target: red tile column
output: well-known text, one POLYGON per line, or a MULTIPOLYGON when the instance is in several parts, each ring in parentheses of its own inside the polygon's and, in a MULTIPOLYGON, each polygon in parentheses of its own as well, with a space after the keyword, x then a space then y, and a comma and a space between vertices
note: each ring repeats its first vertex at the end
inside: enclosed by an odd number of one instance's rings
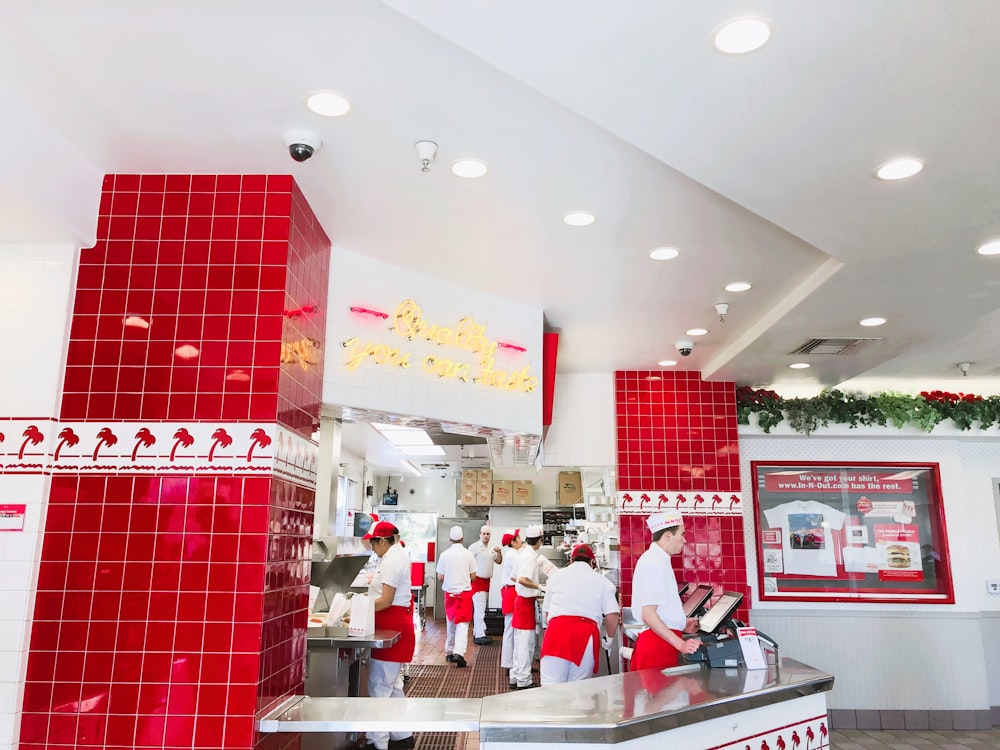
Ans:
POLYGON ((311 437, 318 424, 330 243, 290 175, 120 175, 106 177, 96 246, 81 256, 61 411, 46 469, 53 473, 27 668, 20 748, 241 748, 298 746, 297 737, 255 735, 254 719, 302 689, 310 549, 317 452, 311 437))
POLYGON ((697 372, 625 371, 615 373, 618 474, 619 478, 621 587, 623 605, 630 605, 634 564, 652 541, 645 520, 651 512, 666 508, 679 510, 685 515, 686 539, 684 554, 673 559, 678 582, 714 584, 717 593, 728 590, 745 594, 744 605, 738 613, 745 620, 749 615, 750 593, 747 585, 740 483, 735 387, 733 382, 703 382, 697 372))

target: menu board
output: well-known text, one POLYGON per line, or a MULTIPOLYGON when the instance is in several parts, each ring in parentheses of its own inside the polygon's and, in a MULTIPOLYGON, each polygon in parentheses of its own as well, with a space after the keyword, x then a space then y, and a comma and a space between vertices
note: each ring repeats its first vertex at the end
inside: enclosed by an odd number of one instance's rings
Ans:
POLYGON ((954 603, 938 464, 860 464, 752 462, 760 600, 954 603))

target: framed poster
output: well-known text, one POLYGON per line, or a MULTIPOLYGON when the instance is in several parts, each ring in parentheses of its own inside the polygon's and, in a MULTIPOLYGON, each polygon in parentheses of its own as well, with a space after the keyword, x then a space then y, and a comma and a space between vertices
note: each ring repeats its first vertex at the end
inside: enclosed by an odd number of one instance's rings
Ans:
POLYGON ((752 462, 754 511, 756 520, 759 593, 761 601, 846 601, 926 603, 954 603, 944 512, 937 464, 885 464, 752 462))

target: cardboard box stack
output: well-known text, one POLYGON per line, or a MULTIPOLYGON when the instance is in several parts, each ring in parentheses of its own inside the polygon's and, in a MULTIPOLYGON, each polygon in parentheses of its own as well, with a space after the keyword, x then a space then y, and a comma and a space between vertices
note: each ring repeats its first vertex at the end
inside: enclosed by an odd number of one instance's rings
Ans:
POLYGON ((577 471, 561 471, 558 476, 558 505, 572 505, 583 500, 582 481, 581 472, 577 471))
POLYGON ((461 484, 460 505, 473 505, 477 504, 478 470, 463 470, 461 477, 461 484))
POLYGON ((498 480, 493 482, 493 505, 509 505, 513 504, 512 484, 510 480, 498 480))
POLYGON ((531 480, 516 480, 511 483, 512 487, 513 505, 533 505, 533 484, 531 480))
POLYGON ((477 472, 477 494, 476 505, 490 505, 492 501, 493 483, 493 473, 491 469, 480 469, 475 471, 477 472))

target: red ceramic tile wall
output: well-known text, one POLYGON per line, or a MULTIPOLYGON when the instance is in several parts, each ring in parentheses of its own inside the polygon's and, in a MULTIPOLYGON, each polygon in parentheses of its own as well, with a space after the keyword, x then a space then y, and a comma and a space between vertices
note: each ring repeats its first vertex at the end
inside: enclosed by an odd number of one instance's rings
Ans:
MULTIPOLYGON (((677 585, 685 583, 714 585, 717 596, 726 590, 744 594, 744 604, 738 611, 738 619, 749 620, 750 591, 747 582, 742 516, 687 516, 685 520, 685 546, 682 554, 672 558, 677 585)), ((625 515, 620 518, 621 595, 623 606, 630 606, 633 574, 637 560, 651 543, 651 535, 646 524, 646 516, 625 515)))
POLYGON ((63 743, 73 747, 144 748, 190 747, 247 748, 252 746, 262 662, 266 657, 264 615, 277 592, 294 600, 304 622, 308 592, 304 570, 312 524, 311 502, 285 503, 288 490, 267 478, 242 478, 58 476, 52 480, 28 662, 21 735, 22 747, 63 743), (269 557, 287 546, 295 560, 284 563, 290 574, 268 581, 269 557), (274 520, 284 523, 280 534, 268 532, 274 520))
MULTIPOLYGON (((329 242, 289 175, 114 175, 106 177, 101 201, 97 245, 81 253, 61 415, 66 420, 87 419, 275 421, 282 400, 282 413, 316 402, 313 382, 307 392, 278 388, 286 312, 325 298, 329 242), (310 276, 303 281, 303 265, 310 276)), ((322 342, 325 323, 320 305, 303 334, 322 342)))
POLYGON ((615 372, 617 444, 619 488, 623 490, 659 490, 682 491, 691 490, 738 491, 740 484, 735 392, 735 384, 731 382, 703 382, 697 372, 623 371, 615 372))
POLYGON ((330 242, 298 188, 294 184, 290 197, 291 228, 289 242, 287 283, 285 293, 282 339, 284 346, 278 392, 278 421, 308 437, 318 429, 319 412, 322 400, 322 382, 327 299, 329 276, 330 242))
MULTIPOLYGON (((615 391, 619 488, 624 491, 685 491, 740 492, 740 485, 735 386, 733 382, 703 382, 698 372, 622 371, 615 373, 615 391)), ((746 604, 740 612, 746 620, 751 595, 747 586, 742 517, 736 516, 691 516, 686 518, 686 543, 683 555, 672 559, 678 583, 713 583, 718 593, 726 589, 744 594, 746 604)), ((626 515, 621 517, 621 581, 623 605, 630 604, 634 564, 652 541, 643 515, 626 515)))

